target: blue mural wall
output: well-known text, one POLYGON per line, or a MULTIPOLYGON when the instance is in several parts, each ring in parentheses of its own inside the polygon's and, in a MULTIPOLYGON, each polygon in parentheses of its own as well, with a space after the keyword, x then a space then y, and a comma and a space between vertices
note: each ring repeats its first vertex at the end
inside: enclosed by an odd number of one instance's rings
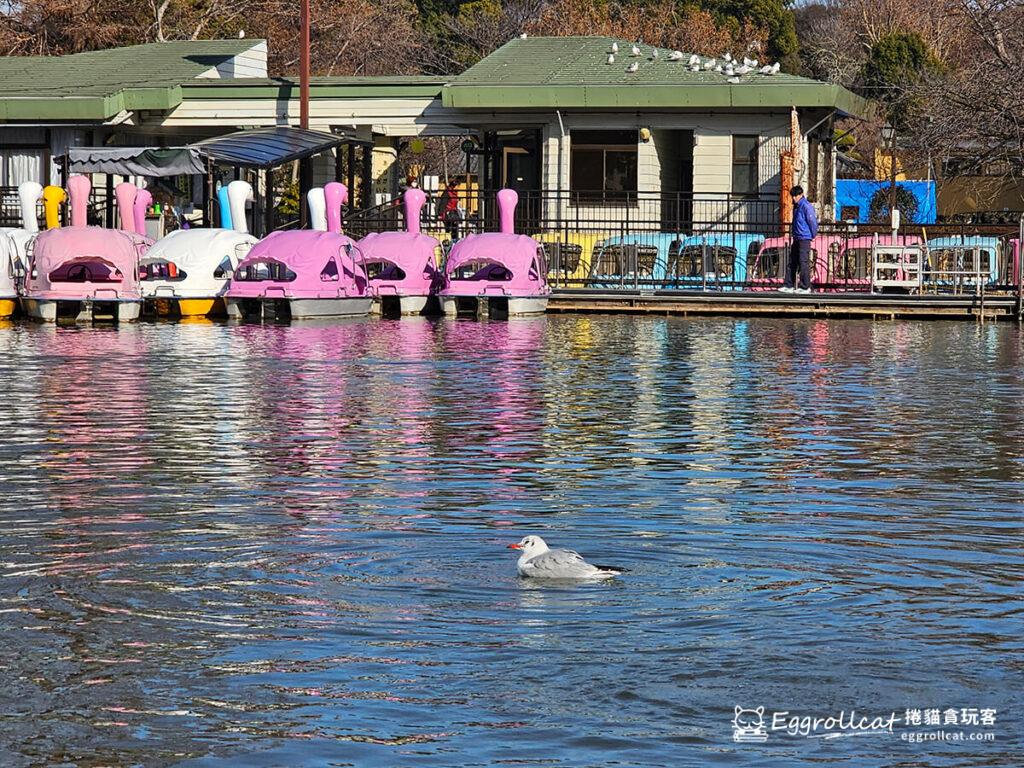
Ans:
MULTIPOLYGON (((880 189, 888 189, 890 182, 886 181, 851 179, 836 179, 836 219, 840 220, 842 208, 856 206, 858 210, 857 223, 868 223, 868 216, 871 198, 880 189)), ((923 224, 934 224, 936 220, 936 191, 934 181, 897 181, 897 185, 911 192, 918 201, 918 212, 914 223, 923 224)))

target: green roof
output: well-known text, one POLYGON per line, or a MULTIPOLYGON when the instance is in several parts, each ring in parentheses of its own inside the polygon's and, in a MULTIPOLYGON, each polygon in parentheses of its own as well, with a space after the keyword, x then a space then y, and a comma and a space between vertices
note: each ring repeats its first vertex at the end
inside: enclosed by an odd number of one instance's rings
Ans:
POLYGON ((726 75, 713 71, 692 72, 688 66, 689 52, 679 61, 668 61, 669 50, 659 48, 657 58, 652 60, 653 46, 641 45, 641 57, 630 57, 631 41, 601 36, 584 37, 533 37, 513 39, 446 85, 441 96, 446 107, 468 109, 549 108, 633 109, 637 108, 726 109, 828 107, 853 116, 868 116, 872 110, 870 103, 839 86, 788 74, 763 75, 757 72, 743 76, 738 84, 730 84, 726 75), (619 50, 612 64, 607 63, 612 43, 617 43, 619 50), (637 62, 639 69, 631 74, 626 67, 637 62))
MULTIPOLYGON (((437 98, 447 79, 429 76, 351 76, 347 77, 312 77, 310 83, 310 100, 354 98, 437 98)), ((215 99, 258 99, 263 98, 290 99, 299 97, 299 82, 288 78, 238 78, 234 79, 202 79, 192 81, 182 86, 183 96, 190 100, 215 99)))
POLYGON ((181 102, 180 86, 233 57, 251 49, 264 41, 250 39, 235 39, 155 43, 54 57, 44 56, 0 58, 0 120, 37 119, 72 120, 105 120, 127 109, 170 109, 181 102))

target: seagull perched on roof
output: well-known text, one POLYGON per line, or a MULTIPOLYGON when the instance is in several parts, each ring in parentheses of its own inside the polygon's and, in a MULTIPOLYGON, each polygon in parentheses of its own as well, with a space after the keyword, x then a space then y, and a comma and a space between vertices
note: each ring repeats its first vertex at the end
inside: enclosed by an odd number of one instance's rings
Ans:
POLYGON ((772 66, 772 70, 771 74, 778 74, 780 70, 780 64, 779 62, 775 62, 772 66))
POLYGON ((698 64, 694 64, 689 67, 690 72, 700 72, 701 68, 698 64))
POLYGON ((735 74, 742 76, 748 74, 753 70, 749 65, 745 64, 740 67, 735 69, 735 74))
POLYGON ((688 64, 691 66, 700 62, 700 58, 697 54, 693 54, 689 57, 688 64))
POLYGON ((610 47, 611 53, 616 53, 619 51, 619 47, 617 43, 618 42, 613 42, 610 47))
POLYGON ((705 71, 709 71, 715 69, 717 62, 714 58, 708 60, 704 63, 703 67, 705 71))
POLYGON ((639 45, 634 43, 631 48, 631 52, 630 55, 636 57, 641 55, 641 51, 639 45))
POLYGON ((731 77, 735 75, 735 71, 731 62, 725 66, 724 72, 726 75, 731 77))
POLYGON ((772 65, 765 65, 759 69, 759 73, 763 75, 768 75, 772 74, 772 65))
POLYGON ((732 60, 732 54, 727 52, 722 56, 723 60, 727 62, 731 62, 732 60))
POLYGON ((667 58, 670 61, 678 61, 682 60, 683 56, 682 52, 677 50, 673 50, 675 51, 670 52, 667 58))
POLYGON ((659 56, 659 52, 658 48, 653 48, 652 51, 650 58, 653 62, 657 60, 659 56))
POLYGON ((519 38, 522 39, 527 39, 528 36, 526 32, 524 32, 520 34, 519 38))
POLYGON ((615 63, 615 58, 614 54, 609 54, 607 58, 607 64, 611 65, 615 63))
POLYGON ((731 84, 738 84, 741 82, 739 77, 732 77, 727 80, 731 84))
POLYGON ((244 39, 246 34, 244 29, 240 29, 238 33, 238 38, 240 39, 244 39))
POLYGON ((633 62, 627 67, 626 72, 629 73, 634 73, 638 71, 639 67, 639 62, 633 62))
POLYGON ((562 549, 550 549, 543 539, 538 536, 530 535, 523 538, 520 542, 508 545, 510 549, 520 550, 521 554, 517 562, 517 570, 521 576, 533 578, 590 580, 611 578, 622 574, 624 569, 616 567, 593 565, 587 562, 575 551, 562 549))

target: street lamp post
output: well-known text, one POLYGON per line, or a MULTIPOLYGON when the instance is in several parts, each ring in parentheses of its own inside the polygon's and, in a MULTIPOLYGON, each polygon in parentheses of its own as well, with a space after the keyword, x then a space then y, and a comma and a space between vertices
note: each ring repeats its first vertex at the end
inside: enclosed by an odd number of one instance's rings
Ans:
POLYGON ((889 148, 890 172, 889 206, 890 216, 896 208, 896 139, 897 133, 895 127, 887 122, 882 128, 882 133, 883 139, 889 148))

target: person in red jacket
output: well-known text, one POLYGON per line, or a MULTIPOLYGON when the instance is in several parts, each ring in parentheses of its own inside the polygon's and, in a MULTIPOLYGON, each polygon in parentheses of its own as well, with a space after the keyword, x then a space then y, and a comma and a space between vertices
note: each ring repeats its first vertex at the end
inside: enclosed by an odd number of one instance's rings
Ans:
POLYGON ((460 208, 457 187, 459 180, 453 176, 438 199, 438 218, 444 225, 447 233, 452 241, 459 239, 459 226, 463 218, 462 209, 460 208))

